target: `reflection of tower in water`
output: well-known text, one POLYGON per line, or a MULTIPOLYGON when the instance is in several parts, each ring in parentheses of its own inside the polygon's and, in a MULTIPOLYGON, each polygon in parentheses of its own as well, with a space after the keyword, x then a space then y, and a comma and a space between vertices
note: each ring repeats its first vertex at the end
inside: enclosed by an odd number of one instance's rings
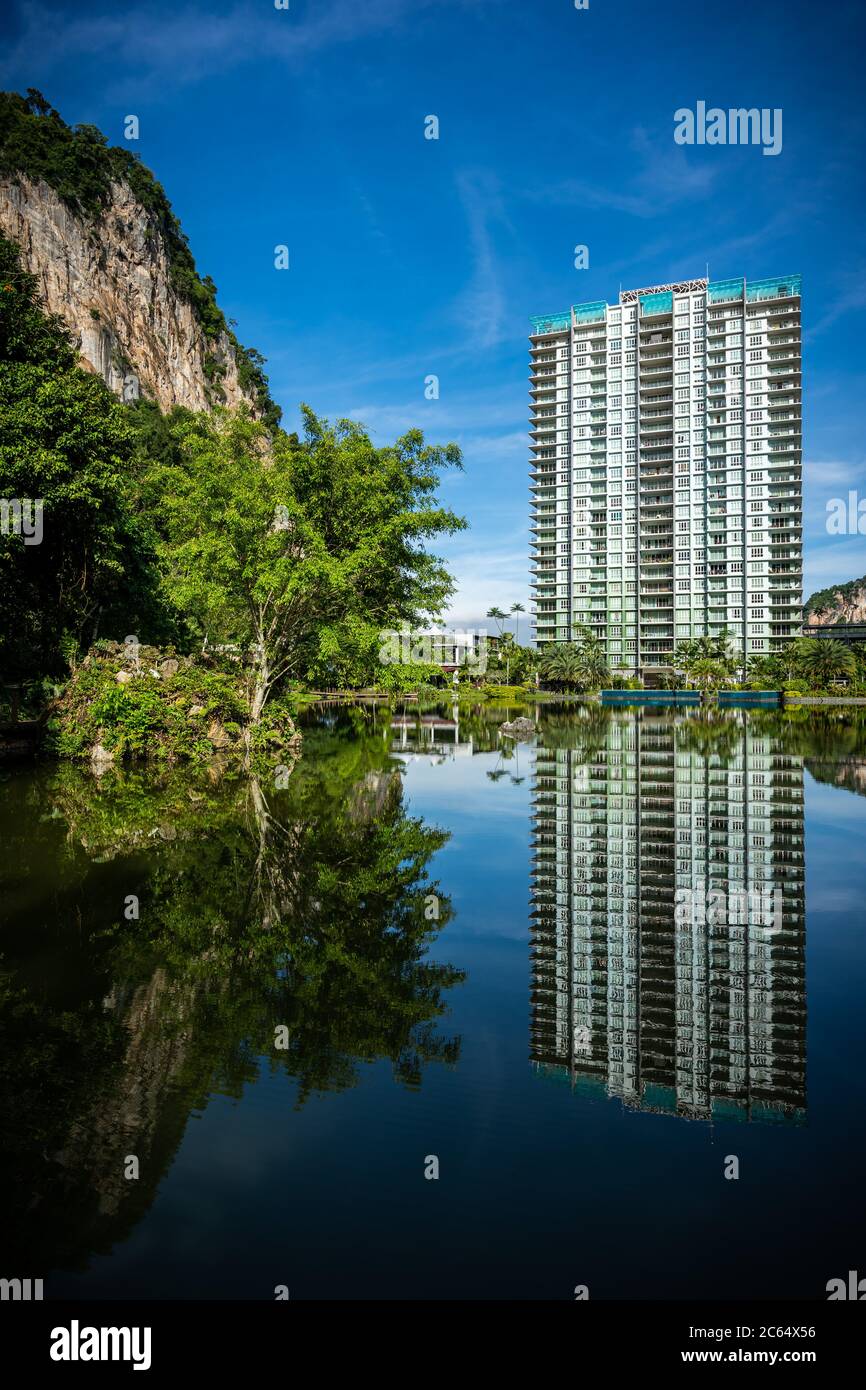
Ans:
POLYGON ((537 747, 536 756, 531 1058, 541 1069, 569 1077, 576 1089, 605 1089, 632 1107, 699 1118, 801 1119, 805 1111, 805 1014, 803 799, 802 759, 785 752, 782 738, 743 718, 726 721, 715 736, 702 739, 702 720, 649 715, 610 718, 605 733, 585 748, 537 747), (770 901, 782 906, 775 924, 759 908, 770 901), (698 911, 677 910, 683 899, 698 903, 698 911))

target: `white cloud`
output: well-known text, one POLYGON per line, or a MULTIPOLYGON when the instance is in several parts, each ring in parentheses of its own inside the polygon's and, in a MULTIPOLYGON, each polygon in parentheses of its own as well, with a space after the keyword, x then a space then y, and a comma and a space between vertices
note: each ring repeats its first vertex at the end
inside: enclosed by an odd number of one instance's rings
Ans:
POLYGON ((526 196, 545 205, 576 206, 583 208, 606 208, 640 218, 652 218, 683 202, 702 201, 711 193, 721 167, 697 161, 673 143, 673 124, 671 120, 670 135, 651 136, 644 127, 635 127, 631 133, 631 144, 640 161, 629 183, 634 192, 623 192, 619 187, 599 184, 583 179, 565 179, 556 184, 529 191, 526 196))
POLYGON ((442 554, 449 569, 455 576, 457 588, 445 620, 449 624, 495 631, 495 625, 485 616, 489 607, 498 606, 507 612, 514 602, 521 602, 526 610, 520 617, 521 641, 529 636, 529 534, 516 531, 500 542, 473 542, 471 531, 436 546, 437 552, 442 554))
POLYGON ((484 171, 464 171, 457 176, 458 194, 467 219, 472 257, 472 271, 470 283, 454 304, 454 312, 468 342, 481 349, 493 347, 505 338, 504 326, 508 305, 502 272, 495 247, 493 229, 498 226, 513 234, 513 229, 507 214, 497 178, 484 171))
POLYGON ((857 485, 858 480, 866 476, 866 462, 862 461, 853 462, 849 461, 808 460, 803 463, 803 479, 806 486, 825 489, 834 487, 841 488, 853 487, 857 485))

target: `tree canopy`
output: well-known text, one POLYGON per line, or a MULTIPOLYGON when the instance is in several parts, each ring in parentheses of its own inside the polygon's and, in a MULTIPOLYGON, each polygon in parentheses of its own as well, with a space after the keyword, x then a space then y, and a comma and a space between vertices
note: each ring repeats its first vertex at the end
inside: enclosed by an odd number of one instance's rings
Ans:
POLYGON ((181 419, 177 426, 180 458, 177 465, 155 464, 144 487, 148 509, 161 520, 160 552, 167 594, 204 642, 237 645, 241 652, 252 654, 250 703, 255 720, 273 689, 288 678, 358 683, 375 677, 382 630, 436 616, 453 588, 443 563, 423 547, 426 539, 461 529, 466 522, 437 502, 435 493, 442 470, 461 464, 458 447, 426 445, 420 432, 413 430, 391 446, 377 447, 357 422, 343 420, 331 425, 306 408, 302 441, 279 433, 268 441, 262 426, 241 414, 181 419))

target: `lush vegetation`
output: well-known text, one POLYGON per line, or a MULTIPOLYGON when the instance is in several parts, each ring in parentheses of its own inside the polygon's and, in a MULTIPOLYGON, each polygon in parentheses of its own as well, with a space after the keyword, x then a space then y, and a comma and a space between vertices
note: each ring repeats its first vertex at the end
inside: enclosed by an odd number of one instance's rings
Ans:
POLYGON ((786 689, 790 692, 839 694, 842 690, 850 694, 866 693, 866 647, 862 644, 847 645, 834 639, 802 637, 790 643, 784 652, 753 660, 747 667, 748 682, 754 688, 786 689))
POLYGON ((593 692, 610 684, 611 675, 606 659, 603 644, 585 627, 579 625, 575 627, 576 641, 569 643, 557 644, 544 648, 539 657, 538 666, 539 675, 544 684, 576 692, 593 692))
POLYGON ((146 518, 135 510, 132 493, 135 451, 134 417, 109 393, 99 378, 81 369, 63 324, 44 315, 39 307, 35 279, 21 270, 16 246, 0 237, 0 498, 43 499, 42 543, 26 546, 21 536, 0 532, 0 589, 4 599, 0 629, 0 669, 7 680, 24 680, 44 673, 58 678, 66 669, 68 659, 91 642, 103 625, 123 625, 121 636, 148 628, 155 639, 170 636, 171 620, 155 601, 157 586, 153 540, 146 518))
POLYGON ((688 685, 706 692, 723 688, 784 691, 812 694, 866 691, 866 650, 862 644, 847 645, 831 639, 802 637, 791 641, 781 652, 749 658, 744 669, 741 655, 732 646, 729 633, 725 632, 716 637, 702 637, 679 643, 674 651, 669 685, 677 689, 688 685))
POLYGON ((134 685, 98 695, 87 683, 114 681, 118 671, 81 666, 86 653, 102 638, 174 647, 179 654, 233 660, 233 697, 243 702, 227 722, 255 728, 272 699, 303 687, 377 687, 395 692, 443 684, 441 668, 424 663, 382 665, 382 630, 418 626, 438 615, 453 589, 450 575, 426 543, 466 524, 435 497, 443 472, 462 465, 457 446, 431 446, 414 430, 391 445, 377 448, 356 421, 327 422, 305 409, 303 438, 268 428, 245 411, 198 416, 180 409, 164 417, 153 403, 120 404, 97 376, 80 369, 65 327, 41 312, 35 279, 22 271, 15 245, 0 238, 0 497, 43 501, 42 543, 30 545, 9 526, 0 535, 0 580, 4 597, 0 642, 0 671, 5 682, 77 679, 53 746, 64 753, 84 752, 84 739, 101 729, 120 756, 147 748, 196 757, 205 747, 192 728, 183 738, 176 717, 165 705, 165 688, 148 688, 148 673, 132 670, 134 685), (80 696, 86 688, 96 703, 84 719, 80 696))
MULTIPOLYGON (((278 425, 282 413, 270 397, 262 354, 241 345, 216 302, 217 288, 209 276, 200 277, 185 235, 162 186, 131 150, 109 145, 105 137, 95 126, 83 124, 71 128, 37 90, 30 88, 26 97, 10 92, 0 93, 0 174, 21 174, 49 185, 72 211, 87 218, 95 219, 110 200, 112 183, 125 182, 149 217, 166 250, 171 282, 177 293, 191 305, 207 339, 214 341, 225 334, 234 349, 240 383, 256 402, 259 413, 269 428, 278 425)), ((211 367, 218 399, 220 366, 214 357, 211 367)))
POLYGON ((358 423, 342 420, 333 427, 305 409, 305 435, 299 444, 278 433, 263 467, 264 427, 240 416, 183 421, 179 427, 180 461, 176 466, 154 468, 146 484, 150 512, 160 518, 159 550, 168 600, 184 612, 197 639, 217 644, 234 643, 254 655, 250 708, 255 722, 273 690, 289 679, 307 679, 333 685, 364 685, 378 672, 382 630, 420 623, 426 614, 440 610, 453 585, 442 563, 423 547, 426 540, 466 524, 434 499, 442 470, 461 465, 457 446, 426 446, 420 431, 412 431, 390 447, 376 448, 358 423))
POLYGON ((97 755, 102 762, 144 759, 168 765, 181 761, 207 765, 218 756, 226 765, 251 769, 264 776, 293 761, 296 736, 290 697, 271 702, 264 717, 249 726, 248 676, 242 664, 220 654, 178 658, 174 652, 100 641, 76 669, 59 699, 53 703, 48 728, 47 748, 58 756, 82 760, 97 755))
POLYGON ((668 678, 669 687, 680 688, 687 685, 705 692, 735 684, 742 670, 741 659, 733 646, 728 631, 714 637, 706 636, 678 642, 671 657, 671 672, 668 678))

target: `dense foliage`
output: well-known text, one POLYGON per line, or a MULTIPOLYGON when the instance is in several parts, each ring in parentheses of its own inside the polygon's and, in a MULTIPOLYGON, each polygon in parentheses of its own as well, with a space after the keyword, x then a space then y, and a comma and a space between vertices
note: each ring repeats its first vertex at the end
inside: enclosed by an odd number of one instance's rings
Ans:
POLYGON ((606 659, 604 646, 588 628, 578 625, 574 629, 576 638, 575 642, 552 645, 543 649, 539 657, 538 665, 539 675, 545 685, 581 692, 596 691, 610 682, 611 674, 606 659))
MULTIPOLYGON (((181 654, 224 647, 237 653, 248 719, 257 724, 267 701, 291 682, 344 687, 372 684, 395 691, 442 680, 438 667, 381 664, 382 629, 415 626, 438 615, 453 587, 447 569, 424 547, 428 539, 466 525, 435 496, 443 470, 461 465, 457 446, 432 447, 414 430, 389 447, 375 447, 361 425, 347 420, 331 425, 306 410, 304 439, 252 420, 247 411, 197 416, 181 408, 164 417, 153 402, 119 403, 98 377, 81 369, 63 323, 42 313, 34 277, 22 271, 16 246, 0 238, 0 498, 42 501, 42 539, 35 545, 6 525, 0 535, 0 673, 7 683, 64 676, 99 638, 175 646, 181 654)), ((135 720, 143 743, 147 729, 169 733, 160 704, 147 711, 144 687, 113 694, 119 723, 135 720)), ((88 717, 81 728, 103 727, 88 717)), ((177 754, 190 754, 186 739, 177 754)))
POLYGON ((423 541, 466 524, 436 502, 435 493, 443 469, 461 466, 457 446, 428 446, 416 430, 386 448, 375 447, 361 426, 345 419, 332 426, 305 409, 305 435, 300 442, 278 432, 263 462, 265 442, 262 426, 241 416, 196 417, 178 421, 179 463, 154 466, 146 487, 147 506, 160 525, 160 552, 167 598, 186 614, 196 637, 211 644, 235 643, 255 655, 250 694, 252 718, 257 719, 272 691, 291 677, 330 686, 365 685, 384 673, 379 658, 383 629, 416 625, 439 611, 453 588, 443 563, 424 549, 423 541))
POLYGON ((149 646, 126 649, 119 644, 99 641, 76 670, 59 699, 52 705, 47 744, 50 752, 62 757, 85 760, 97 747, 103 760, 125 761, 143 759, 168 765, 183 761, 207 765, 218 756, 224 767, 249 768, 264 775, 292 760, 296 731, 287 701, 270 703, 266 716, 247 737, 248 711, 246 679, 240 664, 224 657, 177 658, 173 651, 164 654, 149 646))
POLYGON ((756 688, 785 689, 807 693, 821 693, 837 685, 844 686, 853 692, 866 687, 866 648, 861 642, 850 646, 832 639, 802 637, 790 643, 783 652, 755 659, 748 664, 749 683, 756 688))

